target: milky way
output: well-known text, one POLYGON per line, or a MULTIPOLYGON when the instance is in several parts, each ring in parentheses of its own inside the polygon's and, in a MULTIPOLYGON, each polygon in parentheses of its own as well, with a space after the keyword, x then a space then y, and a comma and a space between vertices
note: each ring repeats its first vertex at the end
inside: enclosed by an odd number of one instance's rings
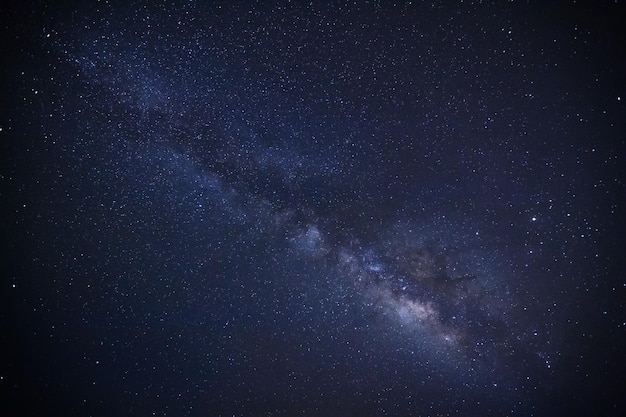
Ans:
POLYGON ((2 415, 309 415, 619 415, 624 409, 620 387, 624 366, 626 281, 621 273, 624 181, 625 39, 618 2, 596 6, 469 2, 258 3, 168 2, 126 2, 2 5, 4 58, 0 172, 3 308, 8 357, 0 368, 2 415))

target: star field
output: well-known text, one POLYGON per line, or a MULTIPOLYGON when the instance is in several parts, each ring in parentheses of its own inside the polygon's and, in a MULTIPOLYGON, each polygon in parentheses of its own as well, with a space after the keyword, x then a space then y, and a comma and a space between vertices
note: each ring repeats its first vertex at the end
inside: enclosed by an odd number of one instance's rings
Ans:
POLYGON ((0 415, 308 416, 513 415, 620 415, 626 408, 623 401, 626 281, 622 267, 626 109, 624 5, 619 2, 400 2, 147 2, 61 2, 2 5, 3 94, 0 118, 1 320, 6 350, 0 365, 0 415))

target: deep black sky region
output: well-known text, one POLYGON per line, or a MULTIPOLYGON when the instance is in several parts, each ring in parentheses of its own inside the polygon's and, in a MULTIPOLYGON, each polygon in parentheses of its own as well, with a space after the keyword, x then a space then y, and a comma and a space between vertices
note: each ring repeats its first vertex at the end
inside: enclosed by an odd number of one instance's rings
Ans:
POLYGON ((626 103, 626 39, 624 2, 469 1, 235 2, 147 1, 7 1, 1 6, 2 90, 0 122, 0 165, 1 307, 0 416, 575 416, 626 415, 626 265, 624 254, 626 103))

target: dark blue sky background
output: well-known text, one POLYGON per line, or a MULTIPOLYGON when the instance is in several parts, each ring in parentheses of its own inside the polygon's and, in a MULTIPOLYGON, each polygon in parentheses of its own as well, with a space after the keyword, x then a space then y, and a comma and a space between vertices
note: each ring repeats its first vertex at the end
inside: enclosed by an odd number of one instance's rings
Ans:
POLYGON ((0 366, 0 412, 9 415, 167 415, 171 416, 256 415, 621 415, 625 408, 622 398, 626 317, 623 248, 624 171, 626 116, 624 5, 620 2, 329 2, 77 2, 5 4, 0 10, 3 64, 0 133, 1 320, 6 351, 0 366))

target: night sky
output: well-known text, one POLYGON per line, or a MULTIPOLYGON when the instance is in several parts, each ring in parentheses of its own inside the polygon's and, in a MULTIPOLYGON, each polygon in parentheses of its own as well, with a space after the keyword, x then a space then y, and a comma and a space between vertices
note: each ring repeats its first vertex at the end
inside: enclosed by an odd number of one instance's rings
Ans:
POLYGON ((624 255, 626 176, 626 6, 619 0, 608 2, 481 1, 371 2, 34 1, 4 2, 0 10, 2 55, 0 125, 0 308, 2 355, 0 363, 0 414, 8 416, 420 416, 433 415, 493 416, 626 415, 626 264, 624 255))

